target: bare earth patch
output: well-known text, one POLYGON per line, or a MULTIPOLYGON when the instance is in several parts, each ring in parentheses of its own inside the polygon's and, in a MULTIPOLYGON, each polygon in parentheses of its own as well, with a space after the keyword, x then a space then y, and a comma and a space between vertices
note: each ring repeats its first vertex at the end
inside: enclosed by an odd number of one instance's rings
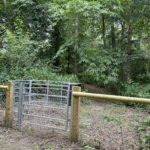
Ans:
MULTIPOLYGON (((45 133, 41 130, 40 132, 36 132, 32 130, 28 130, 21 132, 17 130, 9 129, 3 128, 5 127, 0 127, 0 150, 143 150, 147 150, 150 148, 143 149, 141 142, 140 137, 137 131, 137 127, 150 115, 148 113, 139 108, 136 109, 123 105, 111 103, 94 102, 87 104, 81 104, 81 112, 80 135, 80 142, 76 144, 71 143, 69 139, 69 132, 62 132, 50 131, 45 133)), ((150 130, 148 127, 148 134, 150 130)))
MULTIPOLYGON (((138 108, 134 109, 135 108, 128 107, 122 104, 106 103, 95 102, 88 105, 86 105, 82 106, 81 111, 81 126, 80 124, 81 132, 81 139, 84 145, 88 147, 90 147, 94 149, 115 150, 139 150, 143 149, 147 150, 150 149, 150 147, 145 149, 146 148, 142 147, 140 136, 137 129, 149 116, 148 112, 142 110, 142 109, 138 108)), ((150 128, 147 129, 150 131, 150 128)))
POLYGON ((20 132, 16 130, 10 129, 8 129, 0 127, 0 150, 67 150, 74 150, 78 149, 80 150, 80 147, 77 145, 73 144, 70 142, 68 137, 54 132, 54 131, 50 133, 36 133, 29 131, 25 133, 26 132, 20 132))

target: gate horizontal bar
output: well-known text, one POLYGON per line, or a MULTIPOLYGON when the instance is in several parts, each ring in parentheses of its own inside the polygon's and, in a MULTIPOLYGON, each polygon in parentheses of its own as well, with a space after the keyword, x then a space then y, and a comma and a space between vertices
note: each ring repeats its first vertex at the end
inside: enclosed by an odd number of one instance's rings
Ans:
POLYGON ((42 127, 45 127, 53 129, 61 130, 66 131, 66 129, 64 128, 59 127, 55 126, 45 125, 37 123, 25 122, 28 124, 34 125, 42 127))
POLYGON ((111 95, 101 94, 97 94, 82 92, 73 92, 73 96, 84 97, 93 98, 101 100, 115 101, 124 102, 134 102, 139 103, 150 104, 150 99, 145 98, 131 97, 121 96, 111 95))
POLYGON ((23 113, 24 116, 34 117, 38 118, 42 118, 49 119, 49 121, 53 121, 53 120, 65 122, 67 120, 64 119, 51 117, 42 116, 31 114, 23 113))
POLYGON ((0 89, 8 89, 8 86, 2 85, 0 85, 0 89))
MULTIPOLYGON (((53 95, 42 94, 36 93, 31 93, 31 96, 46 96, 56 98, 60 98, 67 99, 69 97, 65 96, 53 95)), ((29 95, 28 93, 24 93, 24 94, 29 95)))
POLYGON ((51 106, 45 105, 47 106, 43 105, 40 105, 32 103, 34 104, 25 104, 24 102, 24 105, 28 106, 32 106, 32 108, 41 107, 44 109, 44 108, 48 108, 61 110, 65 110, 67 108, 64 106, 59 107, 51 106))

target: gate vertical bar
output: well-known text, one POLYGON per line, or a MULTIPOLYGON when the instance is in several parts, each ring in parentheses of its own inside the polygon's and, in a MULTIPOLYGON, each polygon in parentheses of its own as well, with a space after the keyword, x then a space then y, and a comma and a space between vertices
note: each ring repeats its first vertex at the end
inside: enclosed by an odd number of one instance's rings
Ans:
POLYGON ((30 80, 29 83, 29 108, 30 106, 32 98, 31 100, 31 98, 32 86, 32 80, 30 80))
POLYGON ((61 104, 63 104, 63 98, 62 100, 63 92, 62 94, 63 84, 61 82, 61 90, 60 88, 61 92, 61 104))
POLYGON ((49 81, 47 81, 47 105, 49 101, 49 81))
MULTIPOLYGON (((77 142, 79 139, 79 122, 80 106, 80 97, 78 96, 72 96, 72 102, 71 106, 72 110, 71 114, 72 112, 71 119, 71 132, 70 130, 71 134, 71 141, 73 142, 77 142)), ((74 92, 79 92, 81 91, 81 87, 78 86, 74 86, 73 89, 74 92)))
MULTIPOLYGON (((31 113, 32 108, 31 104, 32 100, 32 94, 31 96, 32 92, 32 80, 30 80, 29 83, 29 106, 28 110, 29 108, 29 113, 31 113)), ((29 119, 30 124, 31 123, 31 119, 29 119)))
POLYGON ((20 82, 19 85, 19 99, 18 112, 18 126, 20 130, 22 126, 23 114, 23 82, 20 82))
POLYGON ((67 102, 66 106, 67 104, 66 108, 67 106, 66 112, 67 116, 66 117, 66 131, 68 129, 69 117, 69 102, 70 98, 69 100, 70 90, 70 84, 68 84, 67 95, 67 102))

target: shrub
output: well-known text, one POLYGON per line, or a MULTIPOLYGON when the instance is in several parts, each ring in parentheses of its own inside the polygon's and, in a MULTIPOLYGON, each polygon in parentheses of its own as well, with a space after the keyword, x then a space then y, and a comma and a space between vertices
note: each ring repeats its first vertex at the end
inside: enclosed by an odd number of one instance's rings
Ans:
POLYGON ((122 95, 131 96, 141 97, 150 98, 150 85, 148 84, 140 84, 137 82, 132 82, 134 81, 127 83, 123 85, 122 95))

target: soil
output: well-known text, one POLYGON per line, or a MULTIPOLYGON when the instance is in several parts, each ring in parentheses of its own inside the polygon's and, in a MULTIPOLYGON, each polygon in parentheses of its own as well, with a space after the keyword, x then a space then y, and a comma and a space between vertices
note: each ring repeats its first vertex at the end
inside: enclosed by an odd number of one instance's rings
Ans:
POLYGON ((24 132, 19 132, 18 130, 8 129, 1 127, 0 128, 0 150, 80 150, 81 148, 76 144, 72 144, 69 140, 68 136, 65 136, 65 134, 62 135, 62 134, 54 132, 44 133, 35 133, 30 131, 24 132))
MULTIPOLYGON (((54 130, 45 133, 41 131, 37 132, 32 130, 20 131, 12 129, 7 129, 1 126, 0 129, 0 150, 134 150, 145 149, 141 147, 141 142, 140 137, 136 130, 139 125, 149 116, 148 112, 144 111, 143 109, 130 107, 123 104, 119 104, 99 102, 95 102, 88 100, 83 100, 87 102, 81 105, 81 111, 80 134, 80 139, 79 143, 75 144, 71 143, 69 139, 69 132, 61 132, 54 130)), ((149 150, 146 147, 145 150, 149 150)))
MULTIPOLYGON (((142 126, 144 121, 149 118, 149 113, 142 108, 138 107, 139 108, 132 107, 127 106, 123 104, 105 103, 97 102, 96 100, 96 102, 85 105, 82 106, 81 116, 81 122, 80 126, 81 132, 81 140, 85 146, 87 145, 95 149, 104 150, 150 150, 150 140, 150 138, 148 142, 149 144, 147 147, 142 143, 142 139, 144 142, 144 137, 141 137, 141 133, 138 132, 138 128, 143 128, 142 126)), ((148 125, 147 129, 147 133, 150 133, 150 129, 148 125)))

